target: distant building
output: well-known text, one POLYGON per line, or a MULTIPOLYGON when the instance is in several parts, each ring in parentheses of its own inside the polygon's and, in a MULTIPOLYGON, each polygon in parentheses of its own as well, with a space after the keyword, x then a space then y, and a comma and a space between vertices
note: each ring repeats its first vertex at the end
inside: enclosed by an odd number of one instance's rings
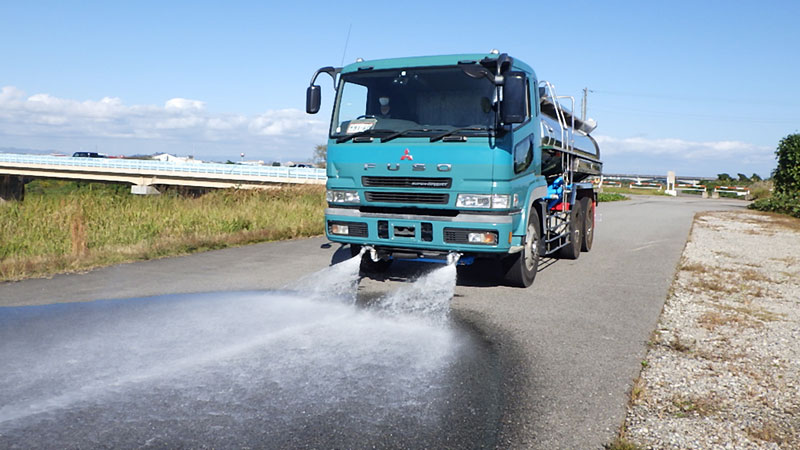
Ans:
POLYGON ((265 164, 263 160, 251 160, 249 161, 243 161, 239 162, 239 164, 248 165, 252 165, 254 166, 259 165, 263 165, 265 164))
POLYGON ((152 159, 164 162, 189 163, 202 163, 202 160, 195 159, 191 156, 187 157, 181 157, 173 155, 166 153, 152 155, 152 159))

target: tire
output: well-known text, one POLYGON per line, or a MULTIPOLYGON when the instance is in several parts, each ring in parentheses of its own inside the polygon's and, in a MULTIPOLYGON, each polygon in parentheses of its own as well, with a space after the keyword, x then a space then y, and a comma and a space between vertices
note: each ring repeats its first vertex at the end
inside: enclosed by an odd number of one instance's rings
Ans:
MULTIPOLYGON (((392 260, 385 260, 373 261, 368 251, 361 258, 360 267, 360 271, 364 273, 382 273, 387 271, 392 264, 392 260)), ((357 257, 361 250, 361 245, 350 244, 351 257, 357 257)))
POLYGON ((569 243, 560 249, 558 254, 559 258, 576 260, 580 255, 582 243, 583 214, 580 202, 576 202, 572 207, 569 216, 568 235, 569 233, 569 243))
POLYGON ((593 243, 594 228, 595 222, 595 210, 596 206, 591 197, 583 197, 580 202, 583 214, 581 250, 584 252, 588 252, 591 250, 593 243))
POLYGON ((519 287, 529 287, 534 281, 538 268, 539 260, 543 250, 541 236, 541 227, 538 214, 535 209, 535 204, 530 211, 523 250, 516 254, 507 257, 503 260, 504 278, 508 285, 519 287))

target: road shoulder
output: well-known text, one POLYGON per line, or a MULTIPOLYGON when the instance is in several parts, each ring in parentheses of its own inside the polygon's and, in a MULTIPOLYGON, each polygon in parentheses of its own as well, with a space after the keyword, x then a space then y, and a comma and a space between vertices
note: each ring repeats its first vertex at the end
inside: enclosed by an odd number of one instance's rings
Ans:
POLYGON ((624 438, 642 448, 749 448, 768 449, 800 447, 800 331, 800 220, 743 211, 698 213, 677 274, 649 348, 641 375, 634 386, 623 432, 624 438))

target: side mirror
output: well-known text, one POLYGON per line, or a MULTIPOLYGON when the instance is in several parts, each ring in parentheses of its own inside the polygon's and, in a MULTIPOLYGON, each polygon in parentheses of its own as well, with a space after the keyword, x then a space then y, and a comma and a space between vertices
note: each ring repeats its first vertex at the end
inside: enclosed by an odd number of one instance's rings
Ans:
POLYGON ((501 106, 501 121, 506 124, 514 124, 524 122, 527 118, 528 110, 526 90, 527 90, 527 83, 524 73, 518 72, 508 72, 505 76, 503 91, 503 100, 501 106))
POLYGON ((307 88, 306 99, 306 112, 309 114, 315 114, 319 111, 321 102, 321 90, 320 86, 316 85, 312 85, 307 88))

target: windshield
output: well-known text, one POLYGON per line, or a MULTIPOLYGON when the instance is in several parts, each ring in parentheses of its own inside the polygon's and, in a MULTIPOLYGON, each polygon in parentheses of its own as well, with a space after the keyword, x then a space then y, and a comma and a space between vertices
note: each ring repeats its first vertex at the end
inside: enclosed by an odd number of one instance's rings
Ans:
POLYGON ((355 134, 402 133, 407 136, 430 136, 457 129, 459 134, 485 135, 495 127, 496 91, 494 84, 485 77, 475 78, 468 75, 459 67, 403 69, 358 72, 343 74, 330 131, 331 137, 341 137, 355 134))

